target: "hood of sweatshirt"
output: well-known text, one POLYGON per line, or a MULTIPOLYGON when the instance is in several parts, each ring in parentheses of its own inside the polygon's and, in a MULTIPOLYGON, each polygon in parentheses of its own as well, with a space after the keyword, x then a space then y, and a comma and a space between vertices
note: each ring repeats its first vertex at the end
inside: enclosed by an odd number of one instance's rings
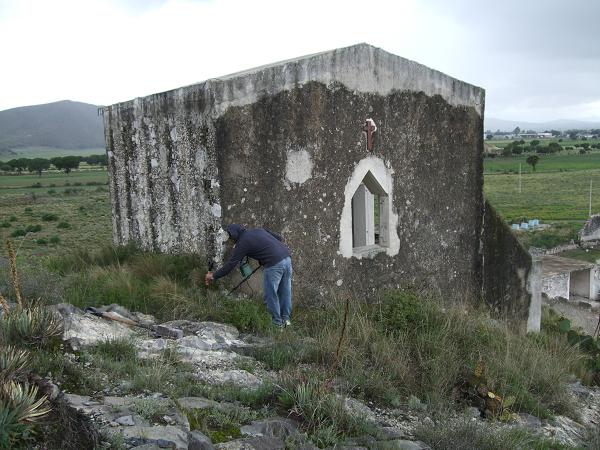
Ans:
POLYGON ((246 229, 242 226, 238 224, 231 224, 227 226, 226 230, 229 235, 231 239, 237 242, 240 237, 245 230, 246 229))

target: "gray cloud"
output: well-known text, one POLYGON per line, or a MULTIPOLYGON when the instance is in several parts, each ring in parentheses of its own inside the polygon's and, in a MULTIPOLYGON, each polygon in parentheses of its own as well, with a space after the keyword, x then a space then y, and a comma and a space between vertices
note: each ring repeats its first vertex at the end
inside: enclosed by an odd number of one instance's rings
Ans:
POLYGON ((600 120, 600 2, 580 0, 570 1, 551 0, 542 2, 509 0, 500 2, 487 2, 464 0, 450 2, 439 0, 432 0, 426 3, 430 9, 457 23, 465 31, 466 41, 462 44, 470 50, 467 56, 459 60, 453 70, 487 90, 486 110, 488 115, 511 119, 537 121, 562 118, 591 119, 600 120), (589 105, 595 102, 599 103, 594 107, 589 105))

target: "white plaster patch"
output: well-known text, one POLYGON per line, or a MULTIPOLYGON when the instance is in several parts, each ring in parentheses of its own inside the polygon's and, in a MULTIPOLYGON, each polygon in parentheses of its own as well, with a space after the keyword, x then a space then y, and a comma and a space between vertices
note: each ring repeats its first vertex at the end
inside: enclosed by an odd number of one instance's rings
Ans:
POLYGON ((222 210, 220 204, 214 203, 216 204, 211 205, 211 211, 214 217, 221 217, 222 210))
POLYGON ((159 165, 157 159, 153 158, 152 158, 150 162, 151 163, 151 167, 154 168, 158 166, 159 165))
POLYGON ((342 279, 338 279, 336 282, 336 284, 338 287, 342 286, 343 282, 343 280, 342 279))
POLYGON ((393 206, 393 170, 386 165, 384 161, 374 156, 368 156, 360 161, 356 166, 345 187, 344 193, 345 199, 340 221, 340 240, 338 253, 344 257, 349 258, 353 256, 352 222, 352 198, 368 172, 370 172, 388 195, 387 207, 387 211, 389 219, 389 245, 381 248, 390 256, 398 254, 400 246, 400 240, 397 233, 398 216, 393 206))
POLYGON ((175 127, 170 130, 170 136, 172 141, 175 142, 178 140, 177 130, 175 127))
POLYGON ((313 162, 309 153, 306 150, 302 149, 297 151, 289 150, 287 154, 286 173, 286 178, 289 182, 301 184, 311 178, 313 167, 313 162))

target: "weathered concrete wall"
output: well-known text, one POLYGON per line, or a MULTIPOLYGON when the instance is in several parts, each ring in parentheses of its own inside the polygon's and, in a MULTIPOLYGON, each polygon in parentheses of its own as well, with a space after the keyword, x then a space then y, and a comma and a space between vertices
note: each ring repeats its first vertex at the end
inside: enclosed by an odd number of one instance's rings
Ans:
POLYGON ((508 226, 497 213, 491 205, 486 200, 483 231, 482 235, 483 257, 483 299, 497 311, 523 318, 529 309, 530 295, 528 291, 528 284, 532 262, 529 254, 521 245, 513 234, 508 226))
POLYGON ((132 240, 161 251, 196 251, 219 260, 224 256, 219 228, 232 221, 281 231, 293 252, 295 268, 294 287, 298 296, 313 301, 339 291, 368 296, 380 288, 413 285, 432 289, 449 298, 479 297, 483 291, 493 295, 497 306, 524 304, 522 280, 527 278, 527 259, 510 247, 516 241, 482 223, 494 223, 482 202, 483 90, 365 44, 268 66, 106 108, 104 116, 111 183, 114 238, 118 244, 132 240), (391 192, 390 215, 390 248, 369 258, 357 258, 340 249, 342 214, 347 203, 346 189, 357 167, 369 157, 374 167, 382 167, 391 192), (371 117, 378 126, 373 153, 366 151, 362 124, 371 117), (501 282, 493 281, 492 270, 502 274, 501 282), (525 272, 507 266, 517 261, 525 272), (498 245, 488 251, 489 241, 498 245))
POLYGON ((341 85, 327 86, 320 83, 309 83, 303 87, 284 92, 245 107, 232 107, 217 120, 217 147, 226 150, 218 153, 222 190, 221 201, 225 223, 238 221, 282 231, 294 253, 297 289, 310 298, 317 298, 337 289, 367 295, 372 293, 376 287, 423 284, 449 296, 480 291, 479 231, 482 215, 480 136, 480 116, 472 109, 451 106, 440 97, 428 97, 422 93, 397 92, 386 96, 356 93, 341 85), (339 256, 340 218, 345 202, 344 189, 359 161, 368 157, 360 127, 368 115, 381 125, 373 157, 379 158, 393 170, 394 208, 398 215, 397 234, 400 238, 399 251, 394 257, 379 253, 371 260, 339 256), (304 151, 310 156, 312 176, 301 183, 288 182, 287 157, 304 151))
POLYGON ((547 295, 550 298, 554 298, 561 297, 569 300, 570 290, 570 273, 566 272, 567 273, 556 274, 549 276, 545 276, 543 279, 543 293, 547 295))

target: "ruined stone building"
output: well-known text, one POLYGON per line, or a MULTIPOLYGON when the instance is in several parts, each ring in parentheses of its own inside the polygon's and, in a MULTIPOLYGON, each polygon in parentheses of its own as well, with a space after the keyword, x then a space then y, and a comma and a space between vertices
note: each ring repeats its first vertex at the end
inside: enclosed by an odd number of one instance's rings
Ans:
POLYGON ((222 227, 231 222, 268 228, 281 233, 293 252, 295 297, 313 301, 348 292, 367 297, 381 289, 402 286, 427 287, 449 298, 482 297, 500 309, 524 312, 528 304, 526 285, 531 260, 483 198, 483 134, 484 90, 364 43, 261 67, 103 108, 109 168, 115 243, 136 242, 146 248, 167 252, 197 252, 219 261, 224 258, 222 227))

